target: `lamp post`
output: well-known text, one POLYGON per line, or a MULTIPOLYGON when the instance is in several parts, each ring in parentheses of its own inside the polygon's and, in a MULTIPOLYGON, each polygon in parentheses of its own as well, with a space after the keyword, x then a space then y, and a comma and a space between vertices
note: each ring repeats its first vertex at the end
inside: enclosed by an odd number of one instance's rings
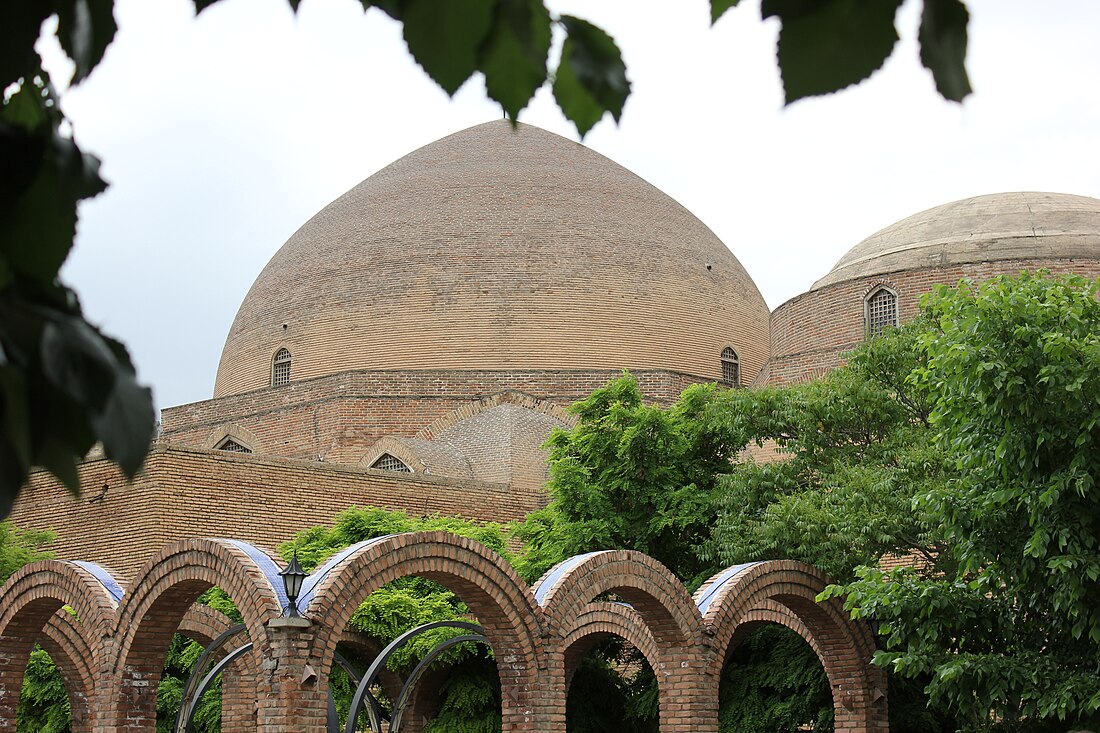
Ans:
POLYGON ((297 560, 296 549, 290 563, 280 574, 289 603, 287 617, 292 618, 301 618, 297 603, 304 580, 307 576, 297 560))
POLYGON ((878 617, 876 613, 872 613, 864 619, 865 620, 872 634, 876 648, 880 650, 884 648, 883 640, 881 634, 882 621, 878 617))

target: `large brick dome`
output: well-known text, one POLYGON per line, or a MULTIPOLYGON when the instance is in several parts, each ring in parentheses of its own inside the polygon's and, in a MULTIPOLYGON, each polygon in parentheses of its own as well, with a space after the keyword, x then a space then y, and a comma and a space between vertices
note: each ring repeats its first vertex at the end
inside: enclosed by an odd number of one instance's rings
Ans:
POLYGON ((908 217, 867 237, 844 255, 827 275, 815 283, 810 290, 817 290, 843 281, 878 276, 900 271, 1005 260, 1100 258, 1100 199, 1059 193, 1014 192, 978 196, 938 206, 908 217))
POLYGON ((751 381, 768 356, 769 311, 754 283, 725 245, 685 208, 628 170, 583 146, 530 125, 511 126, 502 120, 473 127, 416 150, 357 185, 304 224, 265 266, 242 303, 225 344, 214 390, 215 398, 269 386, 274 355, 284 347, 291 353, 293 381, 353 370, 663 369, 720 380, 722 350, 731 345, 739 354, 743 382, 751 381))

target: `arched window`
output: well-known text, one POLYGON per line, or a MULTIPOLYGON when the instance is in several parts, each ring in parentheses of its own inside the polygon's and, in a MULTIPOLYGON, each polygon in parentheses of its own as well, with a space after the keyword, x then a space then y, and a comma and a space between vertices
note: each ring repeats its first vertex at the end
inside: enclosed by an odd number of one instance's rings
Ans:
POLYGON ((271 386, 279 386, 288 384, 290 380, 291 364, 291 353, 285 348, 280 348, 276 353, 273 360, 271 376, 271 386))
POLYGON ((231 437, 227 437, 216 446, 216 450, 240 453, 251 454, 253 451, 248 447, 238 442, 231 437))
POLYGON ((370 467, 376 469, 399 472, 411 473, 411 468, 402 461, 389 453, 383 453, 370 467))
POLYGON ((728 346, 721 352, 722 382, 730 386, 735 387, 740 386, 740 370, 739 357, 733 348, 728 346))
POLYGON ((865 301, 865 319, 866 329, 869 336, 879 336, 887 327, 895 327, 899 326, 898 307, 898 301, 896 293, 884 286, 880 286, 869 294, 865 301))

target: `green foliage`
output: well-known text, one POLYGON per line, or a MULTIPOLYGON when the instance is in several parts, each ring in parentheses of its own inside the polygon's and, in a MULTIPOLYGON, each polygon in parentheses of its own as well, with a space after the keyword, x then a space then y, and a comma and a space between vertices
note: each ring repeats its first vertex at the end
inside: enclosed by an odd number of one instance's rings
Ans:
POLYGON ((827 93, 864 80, 881 67, 892 51, 898 39, 893 17, 902 0, 821 0, 817 2, 804 2, 797 0, 763 0, 761 8, 763 17, 778 17, 782 24, 778 42, 778 57, 788 104, 803 97, 827 93))
POLYGON ((553 88, 555 98, 566 117, 574 122, 582 137, 608 111, 618 123, 630 88, 621 54, 613 39, 602 30, 588 22, 572 16, 563 15, 559 21, 568 34, 564 44, 560 63, 556 73, 553 88))
POLYGON ((930 420, 940 446, 956 465, 954 477, 915 496, 915 509, 940 523, 951 565, 941 564, 942 574, 907 569, 889 573, 863 568, 854 582, 830 589, 829 595, 846 595, 846 605, 858 618, 873 615, 885 622, 889 648, 875 659, 903 677, 928 676, 932 699, 957 711, 973 729, 1046 730, 1054 723, 1096 726, 1100 717, 1100 544, 1100 451, 1100 306, 1097 283, 1074 277, 1053 278, 1043 273, 937 290, 923 305, 933 325, 919 339, 926 363, 914 372, 913 381, 933 397, 930 420))
POLYGON ((965 66, 965 57, 968 40, 967 27, 969 19, 969 13, 962 0, 925 0, 919 34, 921 63, 932 72, 938 90, 947 100, 960 101, 972 92, 965 66))
POLYGON ((54 534, 48 531, 22 530, 7 521, 0 521, 0 585, 14 573, 27 563, 50 558, 54 555, 45 548, 54 540, 54 534))
POLYGON ((706 419, 719 402, 719 392, 714 385, 692 386, 669 409, 644 404, 636 382, 628 373, 569 408, 581 420, 575 430, 555 430, 547 442, 550 452, 549 507, 531 515, 515 529, 528 548, 518 565, 522 575, 533 580, 561 559, 594 549, 636 549, 657 558, 680 577, 689 580, 708 575, 714 568, 699 559, 695 550, 706 536, 711 518, 711 497, 719 474, 730 469, 730 460, 743 445, 736 422, 706 419))
MULTIPOLYGON (((62 677, 48 653, 36 646, 30 655, 23 682, 17 714, 18 733, 67 733, 70 728, 71 718, 70 705, 62 677)), ((0 585, 23 566, 31 562, 52 558, 52 553, 45 548, 55 539, 53 533, 41 531, 20 530, 6 520, 0 523, 0 585)))
POLYGON ((719 727, 721 731, 744 733, 768 733, 784 731, 831 731, 833 727, 833 710, 831 689, 823 667, 812 648, 795 632, 780 626, 766 625, 754 631, 734 650, 722 671, 719 707, 720 712, 719 727))
POLYGON ((626 730, 636 733, 656 733, 658 729, 658 688, 651 668, 638 651, 625 647, 619 639, 611 639, 599 644, 579 661, 572 680, 567 701, 567 733, 617 733, 626 730))
POLYGON ((60 672, 47 652, 36 645, 30 656, 24 677, 17 713, 17 733, 70 733, 72 720, 70 704, 64 682, 60 672))
MULTIPOLYGON (((184 687, 204 650, 202 645, 180 634, 175 634, 167 652, 161 680, 157 689, 157 733, 172 733, 180 708, 184 687)), ((221 679, 217 678, 203 696, 195 713, 193 730, 197 733, 221 733, 221 679)))
POLYGON ((752 560, 791 558, 815 564, 836 578, 850 579, 856 566, 876 564, 883 555, 918 553, 927 562, 935 562, 941 547, 936 527, 912 510, 912 498, 942 484, 951 468, 928 423, 930 404, 923 388, 907 383, 907 376, 918 364, 915 349, 923 324, 915 323, 874 338, 849 355, 848 365, 817 381, 738 394, 732 407, 746 424, 750 439, 758 443, 773 441, 786 455, 787 460, 762 465, 749 461, 737 465, 721 480, 717 500, 718 517, 707 553, 722 566, 752 560))
POLYGON ((425 727, 425 733, 498 733, 503 728, 499 712, 501 704, 500 690, 495 663, 490 659, 483 656, 467 658, 456 664, 440 689, 441 703, 438 714, 425 727))
MULTIPOLYGON (((12 54, 0 55, 0 87, 9 87, 0 98, 0 158, 4 163, 4 180, 0 185, 0 518, 7 515, 32 466, 46 467, 75 494, 80 488, 75 464, 97 441, 131 478, 140 468, 155 428, 151 392, 137 383, 125 347, 101 333, 84 319, 76 295, 57 280, 57 272, 70 251, 75 232, 77 202, 98 194, 107 186, 98 175, 98 160, 81 152, 71 138, 62 132, 64 119, 48 76, 25 58, 22 67, 12 54)), ((61 41, 76 63, 76 81, 81 80, 99 59, 115 31, 109 2, 62 3, 59 8, 61 41)), ((20 24, 42 19, 22 7, 14 13, 19 23, 3 32, 21 37, 26 31, 20 24)))
MULTIPOLYGON (((495 524, 477 524, 458 517, 411 517, 403 512, 368 507, 348 510, 338 515, 334 526, 309 528, 278 549, 286 559, 296 552, 304 568, 313 569, 332 555, 353 544, 383 535, 421 531, 446 531, 477 540, 508 559, 511 555, 502 528, 495 524)), ((499 680, 491 652, 481 645, 465 643, 450 647, 435 660, 435 665, 453 669, 443 690, 440 712, 432 729, 473 733, 492 732, 500 729, 499 680)), ((353 613, 349 627, 387 643, 415 626, 436 621, 459 619, 470 620, 469 610, 456 595, 439 584, 419 577, 407 577, 389 583, 368 596, 353 613)), ((391 670, 405 674, 440 642, 468 632, 451 628, 440 628, 419 635, 394 654, 387 664, 391 670)))

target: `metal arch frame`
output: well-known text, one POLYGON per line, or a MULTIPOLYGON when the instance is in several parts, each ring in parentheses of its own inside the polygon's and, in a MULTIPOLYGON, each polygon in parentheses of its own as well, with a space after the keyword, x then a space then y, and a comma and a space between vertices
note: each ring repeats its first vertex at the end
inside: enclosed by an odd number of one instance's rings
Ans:
MULTIPOLYGON (((237 624, 221 634, 205 648, 185 686, 176 722, 173 730, 177 733, 191 733, 198 707, 198 703, 217 677, 221 674, 228 665, 253 648, 251 640, 231 651, 214 665, 206 675, 201 675, 210 656, 224 646, 228 640, 246 628, 244 624, 237 624)), ((327 716, 328 730, 332 733, 339 733, 339 727, 335 706, 335 700, 330 688, 328 699, 328 709, 327 716)), ((336 652, 333 659, 345 670, 355 683, 359 682, 360 676, 351 663, 342 655, 336 652)), ((371 714, 377 719, 386 718, 376 698, 368 692, 366 700, 370 707, 371 714)))
MULTIPOLYGON (((356 723, 365 706, 372 733, 382 733, 382 720, 390 721, 389 733, 399 733, 405 711, 420 680, 437 657, 452 646, 467 642, 481 643, 489 646, 489 641, 480 625, 468 621, 448 620, 423 624, 405 632, 389 643, 377 656, 363 675, 358 675, 351 663, 337 651, 333 660, 342 667, 357 684, 344 729, 345 733, 356 733, 356 723), (393 655, 413 638, 433 629, 445 627, 463 629, 474 632, 443 640, 429 651, 411 672, 394 703, 392 715, 387 718, 378 701, 370 691, 379 673, 393 655)), ((246 629, 246 624, 235 624, 215 638, 203 651, 185 685, 174 729, 175 733, 191 733, 199 701, 215 680, 230 664, 253 648, 253 643, 249 641, 232 650, 214 664, 206 674, 202 674, 211 656, 227 644, 230 639, 246 629)), ((332 733, 340 731, 333 693, 330 686, 327 709, 327 730, 332 733)))
MULTIPOLYGON (((185 686, 181 698, 180 708, 173 730, 177 733, 189 733, 192 725, 197 703, 213 679, 209 674, 204 677, 200 676, 210 656, 216 652, 228 642, 230 638, 238 634, 246 629, 246 625, 242 623, 232 626, 218 636, 206 647, 196 663, 194 669, 185 686)), ((247 648, 251 648, 250 642, 230 654, 234 659, 242 653, 247 648)), ((225 666, 224 660, 220 660, 211 674, 221 671, 225 666)))
MULTIPOLYGON (((394 653, 415 637, 431 629, 446 627, 466 629, 477 634, 468 638, 458 637, 466 641, 479 641, 488 644, 487 638, 483 636, 484 629, 480 625, 467 621, 450 620, 427 623, 404 632, 387 645, 377 656, 361 679, 351 702, 344 733, 356 733, 356 722, 376 677, 394 653)), ((407 699, 406 690, 423 674, 423 670, 419 671, 425 660, 434 659, 436 649, 452 640, 445 640, 428 654, 414 670, 415 681, 411 675, 397 700, 407 699)), ((367 711, 372 733, 382 733, 381 720, 373 706, 367 711)), ((403 712, 395 702, 391 720, 391 733, 396 733, 397 729, 393 727, 392 720, 399 720, 403 712)))
POLYGON ((465 642, 474 642, 488 644, 488 639, 482 635, 461 635, 443 641, 433 648, 417 665, 410 674, 393 707, 393 714, 390 720, 389 733, 400 733, 401 727, 407 707, 416 686, 430 665, 436 658, 450 647, 465 642))

